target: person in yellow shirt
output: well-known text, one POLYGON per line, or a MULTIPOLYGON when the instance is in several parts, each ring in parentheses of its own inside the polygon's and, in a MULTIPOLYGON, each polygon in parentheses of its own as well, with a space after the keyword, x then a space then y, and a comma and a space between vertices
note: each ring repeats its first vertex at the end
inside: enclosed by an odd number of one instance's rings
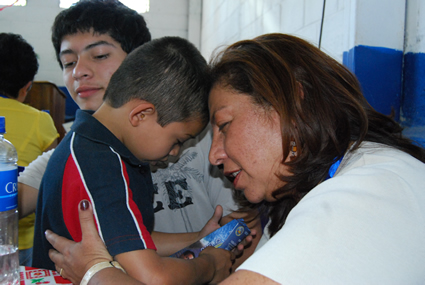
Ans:
MULTIPOLYGON (((34 77, 38 70, 38 63, 36 55, 32 46, 25 41, 20 35, 9 33, 0 33, 0 115, 6 117, 6 126, 7 132, 4 137, 13 143, 18 153, 18 166, 21 171, 31 162, 44 152, 56 146, 57 144, 58 133, 51 117, 47 112, 40 111, 23 103, 33 83, 34 77)), ((35 215, 32 214, 19 221, 19 256, 21 265, 30 266, 31 262, 35 215)))

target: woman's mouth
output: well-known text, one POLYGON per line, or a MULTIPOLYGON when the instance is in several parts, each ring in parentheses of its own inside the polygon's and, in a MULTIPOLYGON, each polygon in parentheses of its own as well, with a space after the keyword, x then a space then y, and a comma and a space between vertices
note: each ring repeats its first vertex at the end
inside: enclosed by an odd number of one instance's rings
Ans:
POLYGON ((225 175, 228 180, 232 182, 236 189, 237 182, 239 178, 238 175, 240 174, 241 170, 237 170, 239 171, 229 172, 231 173, 226 173, 225 175))

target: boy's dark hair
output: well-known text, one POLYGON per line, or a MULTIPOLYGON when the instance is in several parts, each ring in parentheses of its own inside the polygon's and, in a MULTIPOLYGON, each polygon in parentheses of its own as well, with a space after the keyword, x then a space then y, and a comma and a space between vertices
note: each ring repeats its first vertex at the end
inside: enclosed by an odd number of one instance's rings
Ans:
POLYGON ((32 46, 19 35, 10 33, 0 33, 0 93, 10 97, 17 98, 20 89, 24 87, 28 82, 33 81, 34 77, 37 72, 39 67, 36 55, 32 46))
POLYGON ((133 99, 141 99, 153 103, 158 113, 158 122, 162 127, 172 122, 181 122, 196 119, 204 123, 208 122, 208 96, 211 84, 209 69, 206 61, 194 45, 184 39, 177 37, 164 37, 145 44, 131 52, 112 76, 103 99, 114 108, 118 108, 133 99))
POLYGON ((151 36, 143 16, 116 0, 81 0, 69 8, 60 12, 56 17, 52 29, 52 40, 56 54, 57 59, 62 69, 61 62, 59 58, 60 48, 63 37, 81 32, 92 32, 95 34, 107 34, 122 45, 120 46, 127 54, 139 46, 151 40, 151 36))

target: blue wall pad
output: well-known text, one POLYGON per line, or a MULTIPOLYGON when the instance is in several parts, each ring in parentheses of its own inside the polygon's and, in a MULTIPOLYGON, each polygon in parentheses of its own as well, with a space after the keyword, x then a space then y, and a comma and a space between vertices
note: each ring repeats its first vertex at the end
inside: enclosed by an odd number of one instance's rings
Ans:
POLYGON ((410 127, 425 126, 425 53, 406 53, 404 60, 403 90, 402 113, 401 118, 403 125, 410 127))
POLYGON ((403 55, 402 51, 387 48, 377 47, 373 47, 360 45, 343 54, 343 64, 349 68, 359 79, 362 89, 364 95, 373 108, 384 114, 389 115, 394 111, 394 119, 399 120, 400 112, 400 105, 402 85, 402 63, 403 55))
POLYGON ((403 130, 403 135, 409 138, 415 142, 416 142, 416 144, 421 146, 425 148, 425 126, 420 126, 416 127, 412 127, 406 128, 403 130))

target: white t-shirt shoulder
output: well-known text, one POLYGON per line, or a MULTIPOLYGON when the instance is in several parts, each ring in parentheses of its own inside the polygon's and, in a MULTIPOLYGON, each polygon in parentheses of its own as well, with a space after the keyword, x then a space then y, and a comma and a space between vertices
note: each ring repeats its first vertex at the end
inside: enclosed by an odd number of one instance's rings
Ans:
POLYGON ((39 156, 27 166, 23 172, 21 172, 18 178, 18 182, 28 185, 38 190, 39 190, 41 181, 44 174, 46 170, 48 162, 54 150, 52 149, 43 153, 39 156))

